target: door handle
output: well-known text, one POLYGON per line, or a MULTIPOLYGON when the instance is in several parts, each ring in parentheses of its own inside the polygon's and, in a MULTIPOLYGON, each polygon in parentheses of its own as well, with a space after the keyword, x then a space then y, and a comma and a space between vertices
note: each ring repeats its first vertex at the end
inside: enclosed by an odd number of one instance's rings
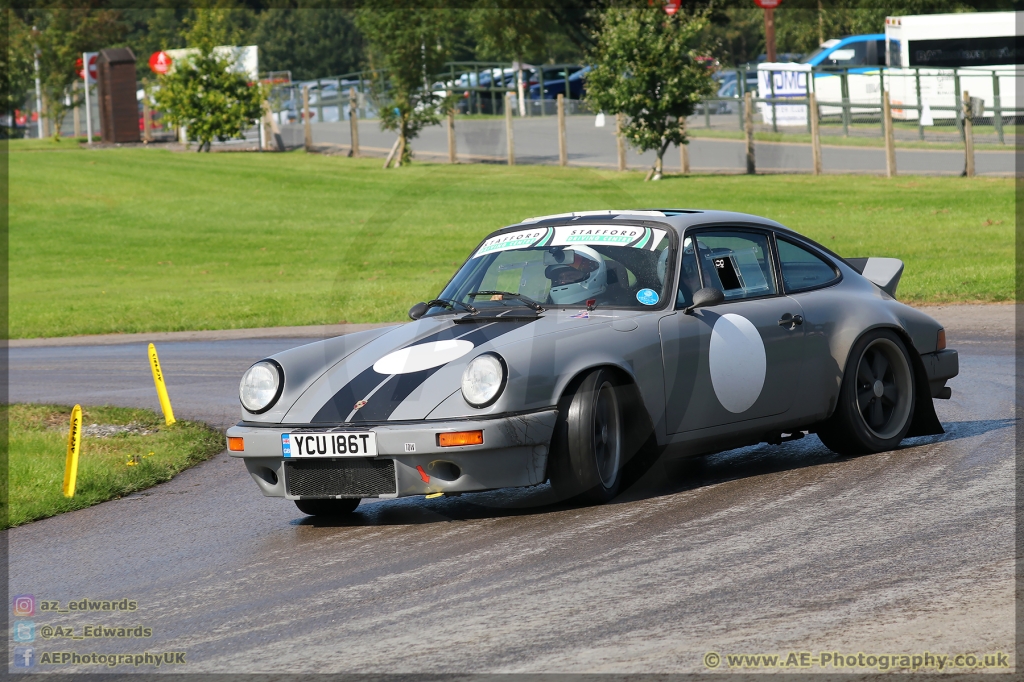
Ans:
POLYGON ((787 327, 792 329, 799 325, 802 325, 803 321, 802 315, 793 315, 786 312, 778 322, 779 326, 787 327))

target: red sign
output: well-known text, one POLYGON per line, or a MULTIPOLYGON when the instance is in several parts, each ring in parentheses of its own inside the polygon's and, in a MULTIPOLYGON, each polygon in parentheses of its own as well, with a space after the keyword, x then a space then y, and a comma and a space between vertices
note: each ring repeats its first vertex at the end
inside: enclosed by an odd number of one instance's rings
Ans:
POLYGON ((775 9, 781 5, 782 0, 754 0, 755 4, 759 7, 763 9, 775 9))
POLYGON ((165 74, 170 70, 172 63, 171 57, 165 51, 159 51, 152 54, 149 60, 149 65, 152 71, 158 74, 165 74))
POLYGON ((665 2, 664 9, 667 14, 671 16, 678 12, 681 6, 681 0, 666 0, 665 2))
MULTIPOLYGON (((89 70, 89 79, 90 83, 97 81, 97 63, 98 53, 89 53, 89 62, 88 66, 89 70)), ((76 71, 79 78, 84 78, 85 75, 83 71, 83 60, 81 57, 76 60, 76 71)))

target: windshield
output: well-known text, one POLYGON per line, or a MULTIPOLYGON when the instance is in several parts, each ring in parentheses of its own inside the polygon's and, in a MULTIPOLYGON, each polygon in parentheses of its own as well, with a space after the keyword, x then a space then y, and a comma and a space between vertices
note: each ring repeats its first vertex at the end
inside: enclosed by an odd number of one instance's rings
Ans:
POLYGON ((815 60, 824 53, 830 50, 840 43, 841 41, 837 39, 831 39, 821 44, 821 46, 810 55, 801 60, 801 63, 816 63, 815 60))
MULTIPOLYGON (((523 306, 523 301, 491 292, 505 292, 526 298, 548 308, 585 308, 590 300, 592 306, 616 308, 655 308, 665 299, 673 272, 674 252, 667 230, 639 226, 638 225, 574 225, 535 228, 498 234, 487 238, 459 271, 438 298, 470 304, 480 309, 498 306, 523 306), (482 296, 470 296, 477 292, 490 292, 482 296)), ((427 314, 463 313, 436 306, 427 314)))

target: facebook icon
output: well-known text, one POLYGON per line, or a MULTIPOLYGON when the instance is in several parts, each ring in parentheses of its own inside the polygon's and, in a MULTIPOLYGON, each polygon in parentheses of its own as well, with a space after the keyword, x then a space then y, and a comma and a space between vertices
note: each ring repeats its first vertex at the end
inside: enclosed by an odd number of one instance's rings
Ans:
POLYGON ((14 647, 14 666, 21 668, 29 668, 35 666, 34 647, 14 647))

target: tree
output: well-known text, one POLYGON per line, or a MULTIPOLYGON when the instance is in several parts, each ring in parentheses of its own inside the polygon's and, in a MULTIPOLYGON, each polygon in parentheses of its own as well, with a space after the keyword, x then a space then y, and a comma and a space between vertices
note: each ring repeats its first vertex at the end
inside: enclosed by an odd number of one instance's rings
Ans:
MULTIPOLYGON (((41 87, 46 103, 47 117, 52 124, 54 137, 59 137, 60 127, 67 111, 82 104, 85 95, 80 89, 74 97, 71 85, 80 78, 76 64, 84 52, 103 48, 113 44, 123 33, 125 28, 117 10, 93 8, 100 3, 85 0, 77 2, 70 2, 59 8, 35 9, 26 11, 21 19, 24 25, 32 26, 30 35, 19 43, 22 54, 17 63, 32 66, 32 51, 38 50, 41 87)), ((31 71, 27 77, 33 78, 31 71)))
POLYGON ((261 71, 290 71, 293 79, 304 80, 354 72, 360 67, 362 59, 362 41, 354 26, 351 12, 337 9, 294 9, 270 8, 259 15, 251 40, 260 47, 261 71))
POLYGON ((524 55, 543 52, 545 45, 546 29, 551 23, 546 11, 503 0, 481 0, 478 6, 469 12, 469 24, 478 41, 477 50, 484 58, 499 59, 512 59, 518 67, 516 74, 517 97, 520 116, 525 116, 525 93, 522 64, 524 55))
MULTIPOLYGON (((31 31, 13 11, 1 11, 0 19, 3 23, 0 27, 4 31, 0 36, 0 74, 0 87, 4 96, 3 111, 12 118, 11 127, 14 128, 13 111, 23 106, 31 91, 33 71, 31 31)), ((0 129, 0 137, 8 137, 11 131, 0 129)))
POLYGON ((641 151, 656 150, 657 158, 648 178, 660 179, 663 156, 669 144, 687 144, 683 123, 700 100, 716 93, 709 68, 700 61, 699 38, 707 22, 707 12, 667 15, 658 3, 633 7, 613 6, 605 11, 600 21, 596 47, 591 56, 594 67, 587 77, 587 99, 594 109, 629 117, 622 132, 632 146, 641 151))
POLYGON ((452 105, 449 99, 431 91, 431 79, 441 71, 451 52, 451 39, 459 14, 445 7, 439 2, 433 7, 423 3, 408 5, 395 0, 372 7, 364 7, 356 12, 356 26, 364 36, 373 77, 374 96, 380 113, 381 130, 395 131, 399 137, 399 164, 410 162, 412 155, 410 143, 424 126, 437 124, 452 105))
POLYGON ((156 104, 170 125, 186 127, 190 138, 199 142, 197 151, 208 150, 214 137, 220 141, 240 137, 253 122, 261 117, 265 94, 260 83, 250 83, 247 75, 234 70, 233 59, 215 51, 215 46, 230 43, 235 36, 230 18, 230 10, 197 10, 187 37, 194 48, 194 53, 174 64, 173 70, 159 78, 154 94, 156 104))

